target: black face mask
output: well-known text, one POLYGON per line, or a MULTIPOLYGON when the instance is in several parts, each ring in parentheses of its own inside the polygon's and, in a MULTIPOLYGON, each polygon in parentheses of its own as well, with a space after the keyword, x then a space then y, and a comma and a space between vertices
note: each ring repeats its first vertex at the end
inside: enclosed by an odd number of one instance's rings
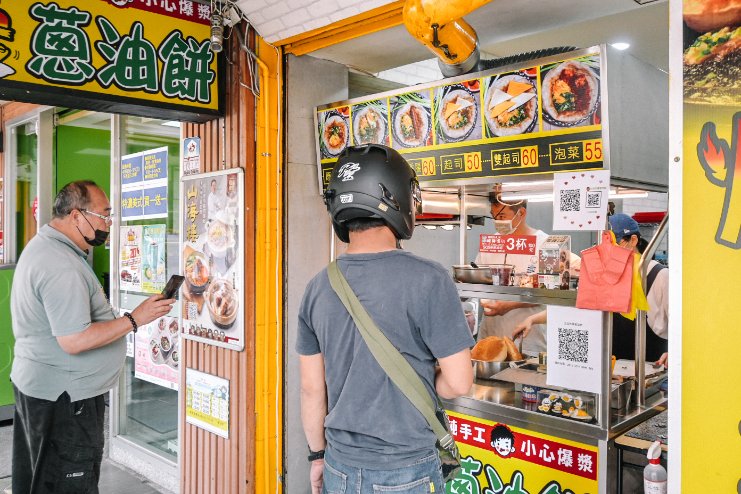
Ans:
POLYGON ((93 247, 101 246, 105 243, 109 235, 109 232, 97 229, 96 230, 85 216, 83 211, 81 213, 90 226, 94 228, 95 236, 94 238, 89 238, 84 235, 77 226, 78 231, 82 236, 86 243, 93 247))

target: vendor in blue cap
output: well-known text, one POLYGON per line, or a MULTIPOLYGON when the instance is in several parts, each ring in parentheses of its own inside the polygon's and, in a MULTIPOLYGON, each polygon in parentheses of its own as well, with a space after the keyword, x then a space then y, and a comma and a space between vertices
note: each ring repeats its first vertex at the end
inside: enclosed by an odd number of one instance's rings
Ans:
MULTIPOLYGON (((658 361, 665 365, 667 359, 666 355, 668 344, 668 268, 654 260, 650 260, 648 266, 646 292, 649 308, 647 315, 646 348, 646 361, 658 361)), ((608 217, 611 228, 615 235, 618 245, 632 250, 641 255, 648 243, 641 237, 638 223, 632 218, 626 214, 618 213, 608 217)), ((612 345, 613 353, 618 359, 635 360, 635 321, 628 320, 619 314, 614 314, 613 319, 612 345)))

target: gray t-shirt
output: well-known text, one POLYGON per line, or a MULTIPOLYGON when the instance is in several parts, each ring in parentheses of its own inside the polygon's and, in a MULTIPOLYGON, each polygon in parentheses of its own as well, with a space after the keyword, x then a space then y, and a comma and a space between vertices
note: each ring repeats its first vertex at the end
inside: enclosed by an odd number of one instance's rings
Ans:
POLYGON ((116 385, 125 357, 125 339, 121 338, 106 346, 74 355, 68 354, 59 345, 55 337, 81 333, 92 323, 113 320, 115 316, 101 285, 85 258, 85 253, 63 234, 46 224, 24 249, 16 267, 11 294, 11 313, 15 344, 11 380, 20 391, 31 397, 54 401, 66 390, 72 401, 93 397, 106 392, 116 385))
MULTIPOLYGON (((390 380, 368 349, 352 319, 331 287, 325 269, 308 284, 300 309, 296 351, 302 355, 323 354, 328 398, 328 414, 325 420, 325 431, 328 447, 339 462, 352 466, 380 469, 407 464, 434 451, 436 438, 425 419, 390 380)), ((430 393, 434 396, 434 366, 437 359, 452 355, 474 344, 462 310, 458 294, 448 271, 439 264, 400 250, 379 253, 344 255, 338 258, 339 268, 371 317, 422 378, 430 393)))

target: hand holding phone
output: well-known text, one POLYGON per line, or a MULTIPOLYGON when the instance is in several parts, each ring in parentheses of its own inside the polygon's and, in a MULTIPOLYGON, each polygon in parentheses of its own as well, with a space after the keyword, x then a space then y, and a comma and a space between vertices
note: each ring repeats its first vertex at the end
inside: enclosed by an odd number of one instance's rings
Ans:
POLYGON ((179 290, 184 280, 184 277, 180 275, 172 275, 168 281, 165 287, 162 292, 165 299, 171 299, 176 298, 179 290))

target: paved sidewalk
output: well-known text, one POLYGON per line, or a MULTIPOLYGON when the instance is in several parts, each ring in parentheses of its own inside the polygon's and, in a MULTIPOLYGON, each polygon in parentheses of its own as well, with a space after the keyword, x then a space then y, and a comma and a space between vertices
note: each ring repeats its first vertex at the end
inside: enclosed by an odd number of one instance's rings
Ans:
MULTIPOLYGON (((101 470, 101 478, 99 484, 99 492, 107 494, 171 494, 131 470, 119 464, 112 461, 106 457, 103 462, 101 470)), ((11 494, 11 467, 12 421, 0 422, 0 472, 0 494, 11 494)), ((106 420, 108 415, 106 412, 106 420)))

